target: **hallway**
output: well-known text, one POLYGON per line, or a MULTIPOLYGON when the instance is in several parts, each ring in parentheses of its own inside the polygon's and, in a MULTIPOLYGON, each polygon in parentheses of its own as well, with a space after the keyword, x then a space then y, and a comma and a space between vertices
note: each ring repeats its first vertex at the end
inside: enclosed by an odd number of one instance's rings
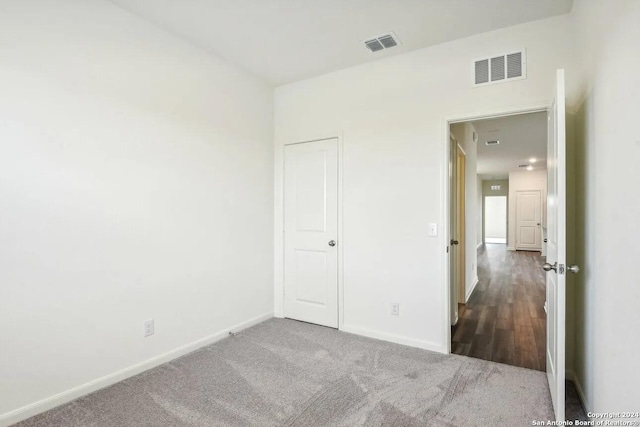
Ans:
POLYGON ((546 315, 543 307, 545 300, 545 276, 542 267, 544 262, 539 252, 509 251, 505 244, 484 244, 478 251, 478 273, 479 281, 466 306, 459 304, 459 319, 457 325, 452 327, 452 353, 544 371, 546 366, 545 355, 546 315))

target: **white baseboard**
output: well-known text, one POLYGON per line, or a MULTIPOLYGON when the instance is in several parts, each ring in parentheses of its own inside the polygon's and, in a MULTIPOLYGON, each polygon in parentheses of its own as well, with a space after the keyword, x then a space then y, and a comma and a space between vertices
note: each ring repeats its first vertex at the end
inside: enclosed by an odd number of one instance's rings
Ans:
POLYGON ((398 344, 419 348, 445 354, 448 354, 448 347, 441 344, 406 337, 388 333, 370 330, 368 329, 344 325, 340 330, 344 332, 350 333, 380 340, 392 342, 398 344))
POLYGON ((187 354, 218 341, 228 336, 230 331, 237 332, 262 322, 273 317, 273 313, 270 312, 222 330, 216 333, 164 353, 129 367, 86 383, 36 402, 0 415, 0 427, 5 427, 26 419, 106 387, 187 354))
POLYGON ((467 291, 465 297, 465 304, 467 303, 470 297, 479 281, 478 277, 475 277, 474 281, 471 287, 467 291))
POLYGON ((587 401, 584 393, 583 388, 574 371, 568 369, 565 374, 567 380, 572 381, 576 389, 579 398, 586 413, 593 412, 590 406, 587 401))

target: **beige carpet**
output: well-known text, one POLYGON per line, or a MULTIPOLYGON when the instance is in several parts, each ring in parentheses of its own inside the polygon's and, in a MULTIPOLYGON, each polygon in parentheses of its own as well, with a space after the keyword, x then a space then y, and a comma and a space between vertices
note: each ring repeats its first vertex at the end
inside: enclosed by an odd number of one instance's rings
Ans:
POLYGON ((553 417, 545 373, 456 355, 444 355, 344 333, 331 329, 290 320, 272 319, 181 358, 23 422, 19 426, 301 426, 532 426, 532 420, 546 420, 553 417))

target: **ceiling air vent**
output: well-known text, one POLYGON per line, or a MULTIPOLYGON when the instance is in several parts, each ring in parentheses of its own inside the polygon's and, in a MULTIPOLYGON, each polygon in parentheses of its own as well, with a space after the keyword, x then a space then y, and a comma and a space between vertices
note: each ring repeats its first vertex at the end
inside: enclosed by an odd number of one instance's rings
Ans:
POLYGON ((500 144, 499 140, 489 140, 491 141, 486 141, 485 144, 487 146, 491 146, 500 144))
POLYGON ((478 86, 502 82, 512 80, 517 80, 526 78, 526 67, 525 50, 499 55, 487 58, 483 58, 473 61, 473 85, 478 86))
POLYGON ((377 52, 386 49, 394 47, 399 45, 400 43, 398 39, 393 32, 391 32, 386 34, 374 37, 365 41, 364 43, 367 48, 372 52, 377 52))
POLYGON ((366 47, 372 52, 376 52, 384 49, 384 47, 377 39, 373 39, 365 42, 366 47))

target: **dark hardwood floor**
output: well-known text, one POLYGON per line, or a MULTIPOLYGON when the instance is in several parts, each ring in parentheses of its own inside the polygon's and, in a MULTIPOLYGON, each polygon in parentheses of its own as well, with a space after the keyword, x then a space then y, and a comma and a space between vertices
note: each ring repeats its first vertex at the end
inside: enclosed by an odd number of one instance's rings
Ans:
POLYGON ((452 327, 452 353, 544 371, 546 362, 545 355, 546 317, 543 307, 545 300, 545 277, 542 267, 544 261, 539 252, 509 251, 505 244, 485 244, 478 251, 478 271, 479 281, 466 306, 461 304, 458 323, 452 327))

